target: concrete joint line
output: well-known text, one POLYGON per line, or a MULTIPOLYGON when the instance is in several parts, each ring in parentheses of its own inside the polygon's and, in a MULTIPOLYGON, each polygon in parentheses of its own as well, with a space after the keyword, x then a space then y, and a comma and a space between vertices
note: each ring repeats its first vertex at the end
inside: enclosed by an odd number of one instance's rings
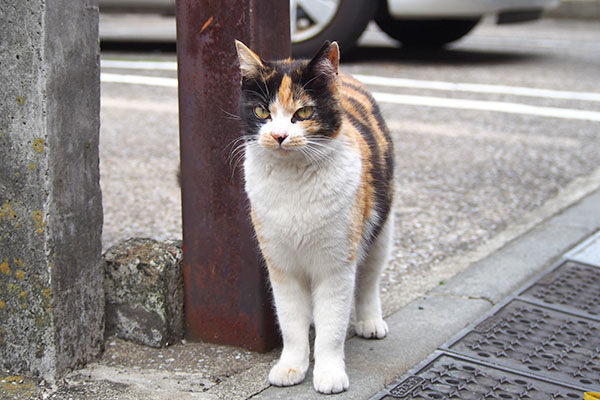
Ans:
POLYGON ((476 296, 460 295, 444 293, 435 293, 433 292, 428 294, 428 296, 433 296, 443 298, 445 298, 467 300, 484 301, 488 303, 492 306, 495 306, 496 304, 492 299, 485 297, 476 296))

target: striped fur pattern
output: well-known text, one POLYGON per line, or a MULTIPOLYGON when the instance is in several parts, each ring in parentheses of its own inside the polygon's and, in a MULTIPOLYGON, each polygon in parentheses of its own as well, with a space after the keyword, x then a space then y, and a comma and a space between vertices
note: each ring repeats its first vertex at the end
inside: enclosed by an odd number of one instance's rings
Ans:
POLYGON ((309 329, 312 322, 315 327, 313 386, 321 393, 336 393, 347 389, 349 384, 344 361, 344 342, 354 300, 355 304, 357 334, 366 338, 384 338, 389 330, 382 317, 379 296, 379 276, 387 262, 392 234, 393 150, 390 135, 376 103, 363 85, 351 77, 338 71, 339 52, 337 44, 327 42, 312 60, 265 61, 240 42, 236 42, 242 77, 241 117, 245 142, 244 174, 246 191, 250 200, 252 221, 268 270, 284 345, 280 360, 270 371, 269 380, 273 385, 286 386, 302 382, 309 366, 309 329))

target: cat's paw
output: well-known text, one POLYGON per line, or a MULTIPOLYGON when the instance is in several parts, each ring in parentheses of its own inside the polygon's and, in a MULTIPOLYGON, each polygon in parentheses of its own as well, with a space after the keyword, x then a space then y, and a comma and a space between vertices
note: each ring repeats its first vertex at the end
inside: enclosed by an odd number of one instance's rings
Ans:
POLYGON ((356 331, 357 335, 362 337, 372 339, 370 338, 382 339, 386 336, 389 330, 387 324, 384 320, 380 318, 381 319, 373 319, 360 321, 356 323, 356 331))
POLYGON ((273 366, 269 374, 269 380, 272 385, 279 386, 291 386, 300 383, 304 380, 306 373, 306 368, 299 365, 294 365, 290 363, 280 362, 273 366))
POLYGON ((315 368, 314 372, 313 383, 314 389, 319 392, 325 394, 330 394, 339 393, 348 389, 349 385, 349 379, 344 369, 345 368, 337 368, 319 369, 315 368))

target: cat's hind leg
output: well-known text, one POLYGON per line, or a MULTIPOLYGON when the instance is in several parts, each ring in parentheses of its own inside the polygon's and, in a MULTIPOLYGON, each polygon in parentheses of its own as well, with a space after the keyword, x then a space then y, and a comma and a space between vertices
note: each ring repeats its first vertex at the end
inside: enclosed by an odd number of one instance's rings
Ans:
POLYGON ((383 320, 381 306, 379 291, 379 285, 381 273, 388 263, 391 246, 393 238, 393 214, 391 211, 387 219, 375 241, 370 248, 365 260, 359 267, 356 285, 356 323, 355 327, 357 335, 366 338, 373 338, 382 339, 387 335, 388 331, 387 323, 383 320))
POLYGON ((311 320, 311 296, 308 282, 298 277, 269 266, 269 273, 275 301, 278 320, 283 338, 283 349, 279 360, 269 373, 269 382, 276 386, 290 386, 300 383, 304 380, 309 364, 309 332, 311 320))

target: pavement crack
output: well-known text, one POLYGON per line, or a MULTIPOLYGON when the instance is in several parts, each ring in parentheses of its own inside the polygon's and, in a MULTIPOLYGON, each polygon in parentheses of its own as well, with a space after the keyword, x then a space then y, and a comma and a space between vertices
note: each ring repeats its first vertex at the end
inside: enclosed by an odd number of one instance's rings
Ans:
POLYGON ((451 298, 453 299, 474 300, 479 300, 488 302, 491 306, 495 306, 495 304, 493 300, 487 297, 483 296, 466 296, 453 294, 443 293, 434 293, 433 295, 437 297, 451 298))
POLYGON ((495 304, 490 298, 484 297, 471 296, 467 296, 468 299, 473 300, 482 300, 488 302, 491 306, 495 306, 495 304))
POLYGON ((248 400, 252 399, 261 394, 272 386, 273 385, 268 385, 261 390, 251 395, 247 398, 248 400))

